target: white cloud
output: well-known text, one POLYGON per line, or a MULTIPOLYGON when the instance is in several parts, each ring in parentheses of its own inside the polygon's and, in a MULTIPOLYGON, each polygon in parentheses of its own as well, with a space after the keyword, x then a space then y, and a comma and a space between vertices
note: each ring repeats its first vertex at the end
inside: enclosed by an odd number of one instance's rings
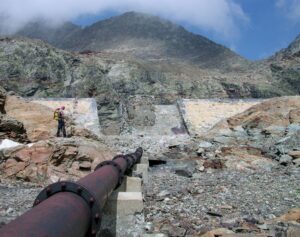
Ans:
POLYGON ((286 16, 288 18, 294 21, 299 22, 300 20, 300 0, 276 0, 276 7, 278 7, 286 16))
POLYGON ((106 11, 116 11, 121 13, 127 11, 139 11, 158 15, 174 21, 180 21, 199 28, 210 31, 229 39, 237 35, 239 31, 239 26, 241 22, 247 22, 248 18, 242 8, 232 0, 154 0, 73 0, 1 0, 0 9, 0 15, 3 20, 0 23, 6 30, 15 31, 30 21, 41 18, 46 20, 50 24, 55 25, 65 21, 71 20, 83 15, 90 14, 100 14, 106 11))

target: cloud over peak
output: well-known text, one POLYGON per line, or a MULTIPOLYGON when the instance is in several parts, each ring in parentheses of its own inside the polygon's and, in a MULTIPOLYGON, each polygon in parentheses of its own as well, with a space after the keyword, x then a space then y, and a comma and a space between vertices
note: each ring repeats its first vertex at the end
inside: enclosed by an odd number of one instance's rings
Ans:
POLYGON ((0 9, 0 27, 6 31, 12 33, 29 22, 39 19, 43 19, 51 25, 57 25, 64 22, 73 20, 84 15, 97 15, 108 11, 112 11, 122 13, 128 11, 138 11, 158 15, 173 21, 182 22, 198 28, 212 32, 228 39, 238 34, 239 30, 239 23, 248 21, 248 17, 240 6, 233 0, 211 0, 207 1, 201 0, 153 0, 149 1, 143 0, 106 0, 101 1, 97 0, 10 0, 1 0, 0 9))

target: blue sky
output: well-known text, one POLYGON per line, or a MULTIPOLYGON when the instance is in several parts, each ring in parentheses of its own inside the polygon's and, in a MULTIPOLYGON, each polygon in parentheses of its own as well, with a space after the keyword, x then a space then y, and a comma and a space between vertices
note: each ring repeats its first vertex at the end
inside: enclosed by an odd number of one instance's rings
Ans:
POLYGON ((277 51, 289 45, 300 33, 300 0, 150 0, 40 0, 1 0, 0 9, 0 29, 8 34, 13 33, 24 26, 29 22, 41 19, 45 20, 51 26, 55 27, 60 25, 65 22, 70 21, 85 26, 93 23, 99 20, 104 19, 130 11, 144 12, 150 14, 157 15, 182 25, 187 29, 195 33, 203 35, 216 42, 222 44, 235 51, 239 54, 249 59, 254 60, 265 58, 273 54, 277 51))

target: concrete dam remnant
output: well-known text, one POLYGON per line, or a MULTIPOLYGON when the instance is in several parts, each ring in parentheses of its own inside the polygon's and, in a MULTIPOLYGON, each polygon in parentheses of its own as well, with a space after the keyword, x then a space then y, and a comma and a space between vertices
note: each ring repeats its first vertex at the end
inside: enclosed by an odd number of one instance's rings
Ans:
POLYGON ((72 117, 77 125, 79 125, 89 130, 96 135, 99 136, 101 130, 98 115, 97 104, 95 98, 79 98, 81 99, 73 98, 35 98, 30 101, 36 103, 41 104, 50 108, 54 111, 57 107, 65 106, 65 110, 67 115, 72 117))
POLYGON ((230 117, 236 115, 245 111, 251 107, 261 102, 263 100, 255 99, 183 99, 178 101, 178 106, 179 110, 189 134, 192 135, 202 135, 209 131, 215 125, 222 120, 230 117))
MULTIPOLYGON (((209 131, 213 126, 222 120, 241 113, 262 101, 258 99, 182 99, 177 101, 177 105, 154 105, 154 111, 155 121, 153 125, 145 126, 135 126, 133 123, 131 132, 133 135, 142 134, 146 136, 173 136, 179 135, 183 136, 188 134, 192 136, 197 135, 202 135, 209 131)), ((96 135, 99 136, 103 135, 101 131, 101 125, 99 121, 96 99, 92 98, 36 98, 31 100, 32 102, 44 105, 54 110, 63 105, 66 107, 66 114, 72 117, 77 125, 81 126, 89 130, 96 135)))

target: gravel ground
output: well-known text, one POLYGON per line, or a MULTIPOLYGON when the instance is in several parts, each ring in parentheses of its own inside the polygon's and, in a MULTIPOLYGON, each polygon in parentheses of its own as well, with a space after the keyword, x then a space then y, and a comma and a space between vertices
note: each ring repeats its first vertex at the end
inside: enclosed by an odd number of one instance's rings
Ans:
MULTIPOLYGON (((238 232, 245 232, 245 222, 255 224, 263 223, 263 220, 270 219, 285 213, 291 208, 300 206, 300 188, 299 184, 300 176, 300 168, 285 167, 269 172, 242 172, 226 170, 208 170, 208 172, 198 173, 194 173, 192 178, 183 177, 174 173, 171 168, 166 165, 153 168, 151 168, 149 175, 150 180, 147 186, 145 186, 145 218, 150 231, 161 232, 174 236, 187 236, 202 233, 220 227, 226 227, 234 230, 238 232)), ((42 188, 34 184, 1 180, 0 185, 0 226, 14 219, 32 207, 32 203, 42 188)))
POLYGON ((42 189, 42 188, 34 184, 18 181, 5 180, 1 180, 0 183, 0 227, 14 219, 28 210, 32 207, 34 200, 42 189))
POLYGON ((296 207, 300 207, 300 168, 286 168, 269 172, 262 173, 256 172, 246 172, 223 170, 212 170, 208 173, 195 173, 192 178, 189 178, 176 175, 171 169, 162 167, 158 168, 153 168, 150 172, 150 181, 145 191, 146 197, 146 221, 151 222, 155 231, 163 232, 173 236, 184 236, 201 233, 215 228, 224 227, 230 228, 238 232, 245 232, 245 222, 249 224, 256 224, 263 223, 263 220, 270 219, 285 213, 290 209, 296 207))

